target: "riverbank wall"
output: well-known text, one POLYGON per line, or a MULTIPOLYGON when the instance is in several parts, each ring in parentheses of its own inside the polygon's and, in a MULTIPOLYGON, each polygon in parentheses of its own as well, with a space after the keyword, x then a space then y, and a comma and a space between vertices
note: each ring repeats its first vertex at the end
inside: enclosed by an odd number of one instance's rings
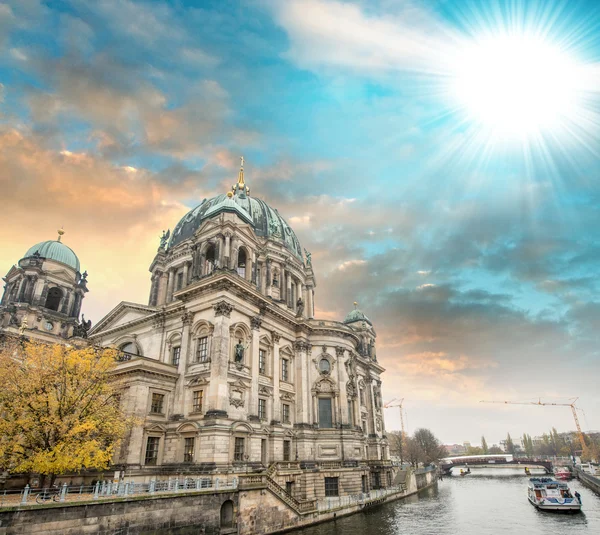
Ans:
POLYGON ((297 500, 290 496, 266 474, 242 476, 236 489, 204 491, 165 495, 146 495, 108 498, 97 501, 92 500, 75 503, 54 503, 47 505, 17 505, 0 509, 0 535, 34 534, 61 535, 91 534, 106 535, 130 535, 172 529, 193 528, 194 532, 208 535, 227 534, 246 535, 280 533, 350 515, 384 503, 404 498, 437 483, 438 472, 433 467, 414 470, 398 470, 392 486, 354 495, 333 497, 317 500, 297 500))
POLYGON ((600 478, 584 472, 581 468, 575 467, 574 469, 576 476, 584 485, 600 495, 600 478))
MULTIPOLYGON (((191 493, 184 495, 130 497, 108 501, 43 505, 6 508, 0 511, 0 535, 42 534, 47 535, 79 535, 84 534, 113 535, 124 535, 197 526, 197 533, 212 535, 227 533, 223 528, 220 516, 224 504, 231 504, 226 506, 227 511, 232 513, 230 519, 225 519, 232 527, 238 507, 238 491, 217 491, 209 493, 191 493)), ((235 529, 228 532, 236 533, 235 529)))

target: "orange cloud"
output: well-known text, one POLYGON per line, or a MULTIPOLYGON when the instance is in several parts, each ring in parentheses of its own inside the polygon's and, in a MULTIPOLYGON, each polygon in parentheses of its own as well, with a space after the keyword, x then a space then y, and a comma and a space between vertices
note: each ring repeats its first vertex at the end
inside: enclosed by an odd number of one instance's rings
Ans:
POLYGON ((56 229, 64 226, 67 233, 62 240, 79 255, 82 268, 89 271, 90 291, 84 302, 83 310, 86 315, 96 321, 121 300, 146 302, 149 283, 148 267, 157 249, 159 232, 174 225, 187 210, 176 198, 185 190, 193 191, 195 185, 188 182, 164 185, 148 170, 116 166, 98 157, 86 153, 60 152, 45 148, 39 139, 13 129, 0 131, 0 186, 3 202, 0 223, 3 229, 11 229, 3 238, 3 253, 0 259, 0 272, 6 273, 35 242, 56 238, 56 229))

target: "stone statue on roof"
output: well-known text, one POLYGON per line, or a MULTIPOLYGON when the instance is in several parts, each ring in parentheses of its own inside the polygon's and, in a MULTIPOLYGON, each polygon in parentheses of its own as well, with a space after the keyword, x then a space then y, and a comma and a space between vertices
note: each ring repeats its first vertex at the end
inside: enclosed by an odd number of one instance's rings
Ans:
POLYGON ((170 229, 168 229, 165 233, 164 229, 162 235, 160 238, 160 248, 165 248, 167 244, 168 240, 170 236, 170 229))
POLYGON ((311 267, 312 265, 311 253, 305 249, 304 250, 306 258, 306 263, 307 267, 311 267))

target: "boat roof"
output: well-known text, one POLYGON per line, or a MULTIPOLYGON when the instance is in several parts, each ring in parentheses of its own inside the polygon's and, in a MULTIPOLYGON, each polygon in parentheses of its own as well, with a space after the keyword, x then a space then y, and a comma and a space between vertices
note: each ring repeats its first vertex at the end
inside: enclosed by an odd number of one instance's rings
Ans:
POLYGON ((556 485, 563 488, 568 488, 567 484, 563 482, 555 480, 552 478, 530 478, 529 481, 533 486, 538 487, 544 487, 550 485, 556 485))

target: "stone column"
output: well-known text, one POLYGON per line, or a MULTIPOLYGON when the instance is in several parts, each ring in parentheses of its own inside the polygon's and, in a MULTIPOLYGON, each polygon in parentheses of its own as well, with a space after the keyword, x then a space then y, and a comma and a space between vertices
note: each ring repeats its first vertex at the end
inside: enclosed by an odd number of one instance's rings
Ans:
POLYGON ((251 283, 252 282, 253 258, 252 259, 253 254, 251 253, 247 253, 246 258, 246 280, 251 283))
POLYGON ((183 267, 183 286, 181 287, 186 287, 188 283, 188 274, 189 266, 187 262, 186 262, 183 267))
POLYGON ((67 288, 65 295, 63 296, 62 305, 60 312, 66 315, 68 313, 70 301, 71 301, 71 290, 67 288))
POLYGON ((213 306, 215 317, 215 326, 212 341, 210 384, 209 382, 207 405, 207 415, 219 417, 226 417, 229 405, 227 380, 230 357, 230 314, 234 307, 228 302, 223 300, 216 303, 213 306))
POLYGON ((216 238, 216 243, 215 260, 218 265, 216 266, 220 268, 225 266, 224 260, 225 258, 225 236, 221 235, 216 238))
POLYGON ((336 361, 339 390, 339 402, 340 406, 339 421, 343 424, 351 424, 348 417, 348 402, 346 384, 348 379, 344 363, 344 348, 339 346, 335 348, 336 354, 336 361))
POLYGON ((288 307, 293 309, 294 308, 294 304, 292 301, 292 278, 291 274, 288 269, 286 276, 287 282, 286 280, 287 285, 286 292, 287 305, 288 307))
POLYGON ((374 434, 377 434, 377 430, 376 425, 377 416, 374 399, 373 387, 373 383, 372 379, 368 379, 364 382, 366 382, 367 391, 366 393, 367 395, 368 413, 371 420, 371 428, 374 434))
POLYGON ((16 301, 19 302, 23 301, 22 300, 24 287, 25 286, 26 278, 24 275, 19 282, 19 285, 17 293, 17 297, 16 301))
POLYGON ((193 314, 186 311, 182 316, 182 330, 180 352, 180 357, 177 371, 178 375, 174 398, 173 413, 183 415, 190 411, 190 407, 185 407, 185 374, 187 366, 188 353, 190 342, 190 329, 193 319, 193 314))
POLYGON ((267 273, 266 262, 263 261, 261 265, 261 291, 265 296, 267 293, 267 273))
POLYGON ((251 373, 252 381, 249 402, 248 413, 250 417, 254 416, 258 417, 258 388, 259 366, 259 342, 260 329, 262 322, 262 317, 258 315, 251 318, 252 333, 251 354, 251 373))
POLYGON ((166 303, 168 303, 172 301, 173 292, 174 278, 174 273, 172 269, 168 271, 168 277, 167 290, 166 303))
POLYGON ((308 286, 307 291, 307 296, 308 300, 307 305, 307 317, 310 318, 314 318, 314 290, 312 286, 308 286))
POLYGON ((223 267, 231 267, 230 264, 230 257, 231 237, 230 233, 226 233, 225 236, 224 256, 223 267))
POLYGON ((73 313, 73 317, 78 318, 80 314, 81 306, 82 304, 83 294, 79 293, 76 295, 78 296, 77 303, 75 304, 73 313))
POLYGON ((304 308, 303 312, 302 317, 305 318, 309 317, 308 308, 308 300, 307 293, 308 293, 306 285, 302 285, 302 299, 304 304, 304 308))
POLYGON ((287 303, 286 293, 287 287, 287 279, 286 281, 287 274, 284 265, 281 265, 280 278, 280 300, 286 303, 287 303))
POLYGON ((71 308, 69 314, 70 317, 77 317, 76 312, 78 308, 78 303, 80 302, 81 298, 80 294, 75 292, 71 308))
POLYGON ((272 283, 273 269, 272 262, 268 259, 267 258, 266 265, 266 292, 267 296, 272 297, 272 283))
POLYGON ((273 420, 280 422, 281 420, 281 401, 279 398, 279 393, 280 375, 281 373, 280 366, 279 347, 280 335, 276 332, 272 332, 273 348, 273 367, 272 371, 273 381, 273 420))
POLYGON ((37 300, 37 304, 44 307, 47 296, 49 290, 48 287, 48 282, 45 280, 40 294, 37 300))
POLYGON ((192 260, 191 267, 191 276, 192 280, 196 280, 199 276, 199 253, 198 248, 199 250, 198 244, 193 244, 191 247, 192 260))
POLYGON ((257 260, 257 256, 255 252, 253 250, 252 255, 252 262, 253 260, 252 267, 251 282, 257 285, 257 287, 259 283, 257 280, 257 269, 258 265, 257 260))
POLYGON ((311 346, 305 341, 301 340, 295 342, 294 347, 296 353, 295 360, 296 418, 296 423, 311 424, 309 405, 310 383, 308 373, 308 353, 311 346))
POLYGON ((159 282, 158 293, 157 306, 161 306, 165 304, 167 295, 168 279, 168 275, 163 272, 159 272, 159 282))

